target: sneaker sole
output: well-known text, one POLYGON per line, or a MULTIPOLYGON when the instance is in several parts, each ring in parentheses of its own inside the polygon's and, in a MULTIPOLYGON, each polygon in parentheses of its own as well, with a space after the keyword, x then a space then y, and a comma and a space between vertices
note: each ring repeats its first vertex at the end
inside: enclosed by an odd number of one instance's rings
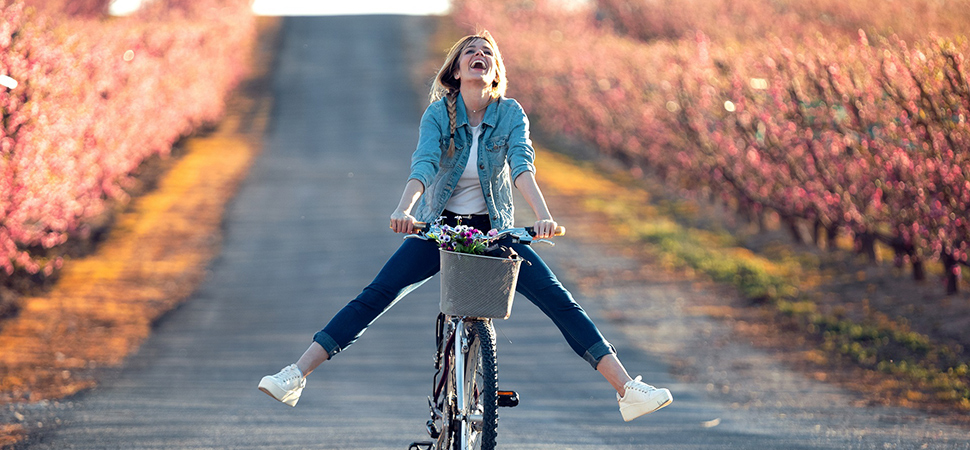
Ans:
POLYGON ((280 402, 292 407, 295 407, 299 399, 299 392, 294 396, 292 392, 283 389, 273 382, 270 376, 265 376, 259 383, 258 389, 280 402))
POLYGON ((641 416, 654 412, 671 404, 672 402, 672 396, 668 389, 661 389, 664 395, 657 401, 643 403, 636 405, 631 405, 625 408, 621 408, 620 411, 624 421, 629 422, 641 416))

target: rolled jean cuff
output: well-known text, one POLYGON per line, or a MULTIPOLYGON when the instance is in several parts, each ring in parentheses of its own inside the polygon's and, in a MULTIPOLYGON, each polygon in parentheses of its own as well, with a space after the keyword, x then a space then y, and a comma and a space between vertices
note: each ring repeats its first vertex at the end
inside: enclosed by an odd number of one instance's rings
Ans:
POLYGON ((313 336, 313 341, 319 344, 328 354, 328 358, 331 358, 342 350, 334 339, 328 334, 323 331, 319 331, 313 336))
POLYGON ((592 367, 595 371, 599 362, 604 356, 616 353, 615 348, 608 342, 604 340, 597 343, 590 347, 585 353, 583 357, 592 367))

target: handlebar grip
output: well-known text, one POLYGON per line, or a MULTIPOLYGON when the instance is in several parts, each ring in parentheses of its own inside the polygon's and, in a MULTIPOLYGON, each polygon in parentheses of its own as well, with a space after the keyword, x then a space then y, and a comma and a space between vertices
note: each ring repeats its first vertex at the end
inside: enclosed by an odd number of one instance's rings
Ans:
POLYGON ((428 231, 429 227, 429 224, 425 222, 415 222, 414 225, 414 230, 417 232, 423 232, 428 231))

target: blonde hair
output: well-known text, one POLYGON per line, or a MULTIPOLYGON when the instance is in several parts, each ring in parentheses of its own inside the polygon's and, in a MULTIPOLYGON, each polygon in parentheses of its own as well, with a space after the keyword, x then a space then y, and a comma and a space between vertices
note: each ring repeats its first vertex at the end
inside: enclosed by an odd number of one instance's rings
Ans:
POLYGON ((495 62, 495 77, 490 88, 491 97, 495 99, 504 95, 507 87, 506 71, 504 62, 495 40, 487 30, 482 30, 475 34, 466 36, 455 43, 449 51, 444 62, 435 77, 429 95, 429 99, 432 104, 444 97, 448 112, 450 137, 448 153, 451 157, 454 153, 454 136, 457 119, 457 111, 456 102, 460 87, 460 80, 455 79, 454 74, 459 70, 458 61, 463 50, 476 40, 484 40, 490 45, 495 62))

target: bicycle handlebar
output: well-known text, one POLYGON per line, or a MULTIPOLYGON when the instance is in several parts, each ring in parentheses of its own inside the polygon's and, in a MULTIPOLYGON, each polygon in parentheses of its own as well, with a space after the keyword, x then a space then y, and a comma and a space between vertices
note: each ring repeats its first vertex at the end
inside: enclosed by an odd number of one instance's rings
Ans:
MULTIPOLYGON (((430 227, 428 223, 424 222, 415 222, 414 226, 415 232, 426 232, 430 227)), ((561 236, 565 235, 566 231, 564 226, 559 225, 555 228, 554 236, 561 236)), ((534 237, 536 234, 532 226, 518 228, 527 232, 529 235, 534 237)), ((512 231, 516 230, 516 228, 512 228, 503 231, 498 234, 507 234, 512 231)))

